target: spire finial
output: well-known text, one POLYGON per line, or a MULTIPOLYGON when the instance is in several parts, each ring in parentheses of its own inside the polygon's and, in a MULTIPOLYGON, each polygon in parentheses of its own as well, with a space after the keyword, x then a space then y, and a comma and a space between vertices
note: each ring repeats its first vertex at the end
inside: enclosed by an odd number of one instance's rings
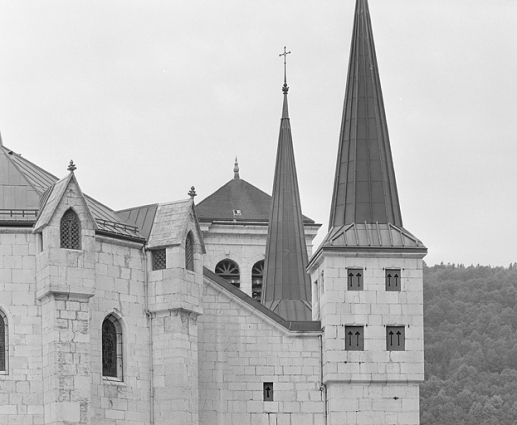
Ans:
POLYGON ((239 168, 237 156, 235 157, 234 170, 234 179, 239 179, 240 177, 239 172, 239 168))
POLYGON ((70 162, 67 168, 67 170, 73 173, 77 168, 73 161, 74 160, 70 160, 70 162))
POLYGON ((284 57, 284 84, 282 88, 283 93, 286 94, 288 93, 289 87, 287 86, 286 79, 286 58, 287 54, 291 54, 291 51, 287 52, 286 50, 286 46, 284 46, 284 53, 280 54, 279 53, 279 57, 284 57))
POLYGON ((188 193, 188 194, 192 200, 195 196, 197 196, 197 194, 195 190, 195 187, 193 186, 192 185, 188 193))
POLYGON ((1 134, 1 131, 0 133, 0 146, 3 146, 3 142, 1 134))

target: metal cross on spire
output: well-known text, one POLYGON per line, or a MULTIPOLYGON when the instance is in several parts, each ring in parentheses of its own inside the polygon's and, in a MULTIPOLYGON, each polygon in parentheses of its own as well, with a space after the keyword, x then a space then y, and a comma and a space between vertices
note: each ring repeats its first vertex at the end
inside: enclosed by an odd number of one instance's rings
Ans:
POLYGON ((287 86, 286 79, 286 58, 287 54, 291 54, 291 51, 287 52, 286 50, 286 46, 284 46, 284 53, 280 54, 279 53, 279 57, 284 57, 284 84, 282 90, 284 94, 287 94, 289 87, 287 86))

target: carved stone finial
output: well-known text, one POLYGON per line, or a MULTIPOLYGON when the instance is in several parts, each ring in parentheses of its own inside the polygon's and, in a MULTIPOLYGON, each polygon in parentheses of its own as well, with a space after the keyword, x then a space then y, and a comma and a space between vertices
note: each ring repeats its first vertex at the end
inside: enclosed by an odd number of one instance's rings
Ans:
POLYGON ((238 161, 237 157, 235 157, 234 172, 234 177, 235 179, 239 179, 240 178, 239 169, 238 161))
POLYGON ((73 160, 70 160, 70 162, 67 168, 68 171, 73 172, 77 169, 77 168, 74 163, 73 160))
POLYGON ((193 185, 188 193, 188 194, 191 198, 192 200, 196 195, 197 197, 197 194, 195 190, 195 188, 193 185))

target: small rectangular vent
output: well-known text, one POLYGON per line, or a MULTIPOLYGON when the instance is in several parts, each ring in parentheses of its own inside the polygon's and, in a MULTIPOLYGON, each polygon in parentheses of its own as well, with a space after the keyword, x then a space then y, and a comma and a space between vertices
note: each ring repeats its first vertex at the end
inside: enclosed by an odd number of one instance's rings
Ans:
POLYGON ((269 382, 263 384, 263 397, 264 401, 273 401, 273 383, 269 382))

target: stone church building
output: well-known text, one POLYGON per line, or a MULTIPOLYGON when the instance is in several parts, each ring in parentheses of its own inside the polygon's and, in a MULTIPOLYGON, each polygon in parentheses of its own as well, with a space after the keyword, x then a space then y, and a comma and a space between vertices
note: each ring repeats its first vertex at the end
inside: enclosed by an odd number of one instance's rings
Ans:
POLYGON ((320 225, 302 215, 288 109, 288 87, 285 81, 272 197, 241 178, 236 160, 233 179, 195 206, 193 188, 188 199, 115 211, 82 192, 71 161, 67 175, 59 179, 0 143, 0 425, 270 425, 419 424, 419 385, 424 378, 422 260, 427 251, 422 242, 403 227, 367 0, 357 0, 328 232, 321 245, 313 250, 312 243, 320 225))

